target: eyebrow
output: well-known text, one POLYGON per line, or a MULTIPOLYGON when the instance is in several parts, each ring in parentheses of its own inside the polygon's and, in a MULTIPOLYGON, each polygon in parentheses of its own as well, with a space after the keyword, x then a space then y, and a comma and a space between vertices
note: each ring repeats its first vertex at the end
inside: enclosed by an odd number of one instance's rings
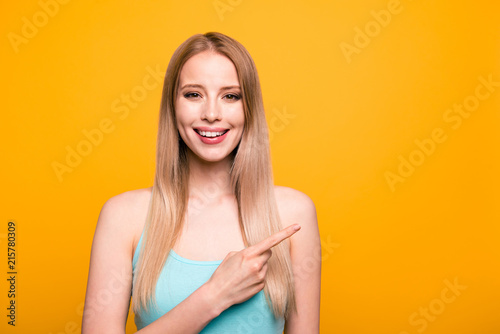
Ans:
MULTIPOLYGON (((190 88, 188 87, 195 88, 204 88, 204 86, 200 84, 185 84, 185 85, 181 87, 181 90, 185 88, 190 88)), ((233 89, 235 88, 240 89, 240 86, 238 85, 230 85, 232 86, 227 86, 221 87, 220 91, 221 90, 228 90, 233 89)))

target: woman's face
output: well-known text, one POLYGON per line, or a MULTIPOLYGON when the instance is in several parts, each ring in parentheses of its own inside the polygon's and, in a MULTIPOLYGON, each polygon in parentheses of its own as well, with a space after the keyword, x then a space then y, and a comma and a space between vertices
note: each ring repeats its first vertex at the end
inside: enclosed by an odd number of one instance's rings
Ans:
POLYGON ((177 123, 177 127, 181 137, 188 147, 196 156, 205 161, 212 162, 220 161, 228 157, 238 144, 242 136, 244 124, 244 112, 237 72, 235 66, 227 57, 209 51, 205 51, 190 58, 184 65, 180 73, 178 92, 175 103, 175 112, 177 123))

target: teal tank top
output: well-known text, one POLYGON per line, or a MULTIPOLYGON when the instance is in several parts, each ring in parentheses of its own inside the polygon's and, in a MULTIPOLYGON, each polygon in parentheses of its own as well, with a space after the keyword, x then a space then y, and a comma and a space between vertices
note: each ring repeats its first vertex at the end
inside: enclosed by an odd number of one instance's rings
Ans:
MULTIPOLYGON (((148 312, 141 310, 135 314, 135 324, 139 330, 153 322, 172 309, 205 283, 215 271, 222 261, 197 261, 184 258, 171 250, 158 280, 155 293, 158 311, 152 309, 148 312)), ((220 334, 228 333, 237 334, 242 333, 274 334, 283 333, 285 322, 283 318, 276 319, 266 301, 264 292, 261 291, 243 303, 233 305, 224 311, 210 322, 200 333, 205 334, 215 333, 220 334)), ((135 270, 143 235, 141 236, 133 256, 133 272, 135 270)))

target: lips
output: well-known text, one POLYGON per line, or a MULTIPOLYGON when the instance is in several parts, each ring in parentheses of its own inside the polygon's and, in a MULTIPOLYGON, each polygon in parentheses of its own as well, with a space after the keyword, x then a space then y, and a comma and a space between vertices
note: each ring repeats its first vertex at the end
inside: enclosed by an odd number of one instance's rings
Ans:
POLYGON ((229 132, 229 129, 219 128, 196 128, 194 130, 198 137, 203 143, 208 144, 217 144, 221 142, 227 137, 227 133, 229 132))

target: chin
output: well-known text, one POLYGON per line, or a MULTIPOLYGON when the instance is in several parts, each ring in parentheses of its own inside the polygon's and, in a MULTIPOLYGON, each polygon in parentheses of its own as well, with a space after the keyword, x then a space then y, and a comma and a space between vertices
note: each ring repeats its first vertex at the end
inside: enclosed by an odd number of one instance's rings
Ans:
POLYGON ((225 155, 227 156, 218 156, 214 157, 214 156, 207 157, 205 158, 201 157, 204 161, 214 163, 223 161, 229 159, 229 155, 225 155))
POLYGON ((205 154, 203 154, 207 152, 193 152, 192 150, 192 154, 197 158, 205 162, 214 163, 223 161, 231 157, 231 152, 225 153, 205 154))

